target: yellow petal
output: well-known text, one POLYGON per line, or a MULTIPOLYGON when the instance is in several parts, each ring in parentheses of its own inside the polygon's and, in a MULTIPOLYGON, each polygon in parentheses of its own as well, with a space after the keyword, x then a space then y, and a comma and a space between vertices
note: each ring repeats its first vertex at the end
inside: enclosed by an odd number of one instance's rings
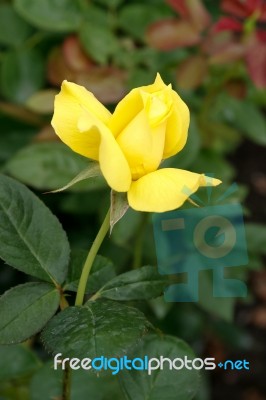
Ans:
POLYGON ((93 114, 86 110, 84 110, 78 122, 78 126, 81 132, 93 132, 98 137, 99 145, 99 154, 98 156, 101 170, 109 186, 117 192, 127 192, 130 186, 132 178, 131 177, 131 172, 127 161, 123 153, 111 132, 103 122, 96 118, 93 114))
POLYGON ((166 124, 164 123, 154 128, 150 127, 146 113, 142 110, 127 126, 116 139, 128 162, 130 167, 133 179, 135 180, 148 173, 157 169, 162 159, 164 145, 165 129, 166 124))
POLYGON ((143 106, 143 102, 138 89, 133 89, 120 101, 116 107, 114 112, 109 121, 108 125, 114 136, 117 137, 125 128, 136 115, 142 110, 143 106))
POLYGON ((152 127, 155 127, 164 122, 169 116, 172 110, 172 103, 173 105, 172 96, 172 91, 171 86, 165 86, 165 88, 159 91, 154 93, 150 93, 145 90, 140 90, 140 94, 142 98, 145 112, 147 115, 149 122, 152 127))
POLYGON ((173 210, 181 206, 192 193, 196 192, 199 187, 208 185, 216 186, 222 182, 217 179, 212 179, 203 175, 183 170, 171 168, 164 168, 146 175, 131 184, 131 186, 128 192, 128 201, 130 206, 134 209, 139 211, 156 212, 163 212, 173 210))
POLYGON ((160 73, 157 73, 155 81, 153 85, 154 86, 156 87, 156 90, 160 90, 164 88, 166 86, 164 82, 161 77, 160 73))
POLYGON ((101 122, 107 124, 111 116, 110 112, 95 98, 93 94, 88 91, 83 87, 70 82, 64 81, 62 85, 61 92, 55 97, 55 109, 52 121, 52 125, 56 133, 64 143, 68 145, 72 150, 86 157, 98 160, 99 144, 100 143, 98 134, 96 130, 86 131, 81 131, 78 127, 78 123, 85 110, 89 111, 93 116, 101 122))
POLYGON ((148 92, 149 93, 154 93, 156 92, 164 89, 168 87, 167 86, 162 79, 159 73, 157 73, 155 80, 153 84, 141 87, 140 89, 142 89, 148 92))
POLYGON ((166 133, 165 140, 165 144, 163 158, 167 158, 172 156, 182 150, 186 143, 190 118, 189 114, 189 110, 187 106, 176 92, 172 91, 173 106, 172 111, 167 123, 166 133))
POLYGON ((125 128, 136 115, 144 108, 143 99, 140 92, 144 92, 152 94, 158 91, 166 89, 167 87, 162 80, 159 73, 157 75, 155 81, 153 84, 136 88, 130 91, 118 104, 113 114, 110 119, 109 124, 109 128, 113 133, 115 137, 125 129, 125 128))
POLYGON ((111 116, 111 114, 107 108, 99 101, 97 99, 92 93, 84 88, 84 87, 68 81, 63 81, 62 89, 67 91, 71 95, 73 96, 75 100, 94 115, 100 120, 104 123, 107 124, 111 116))

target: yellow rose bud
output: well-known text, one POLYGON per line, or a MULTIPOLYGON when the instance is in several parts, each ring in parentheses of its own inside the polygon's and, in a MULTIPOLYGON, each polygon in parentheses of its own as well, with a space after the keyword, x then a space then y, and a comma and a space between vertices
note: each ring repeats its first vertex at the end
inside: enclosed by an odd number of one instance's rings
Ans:
POLYGON ((119 145, 126 157, 129 164, 132 175, 132 179, 136 180, 150 172, 157 170, 163 158, 169 157, 169 146, 173 147, 170 155, 174 154, 182 148, 186 142, 189 119, 189 112, 187 107, 171 88, 171 85, 166 86, 158 75, 154 84, 149 86, 135 89, 121 101, 110 120, 109 127, 116 135, 116 139, 119 145), (178 129, 179 140, 182 136, 182 146, 176 147, 177 133, 177 128, 173 131, 168 129, 175 117, 184 121, 185 129, 178 129), (181 111, 185 115, 180 115, 178 104, 181 104, 181 111), (116 127, 124 122, 123 127, 116 127), (165 152, 165 145, 168 147, 165 152))
POLYGON ((206 180, 204 175, 171 168, 158 169, 162 160, 172 156, 182 150, 186 142, 189 123, 189 111, 186 105, 170 85, 165 85, 158 73, 154 84, 134 89, 118 104, 112 115, 93 95, 81 86, 65 81, 63 82, 61 92, 56 96, 54 114, 52 122, 55 131, 62 141, 79 154, 99 161, 100 167, 107 182, 112 189, 119 192, 127 192, 129 205, 136 210, 145 211, 164 212, 180 207, 189 196, 188 189, 192 194, 201 186, 205 186, 211 183, 214 187, 220 183, 218 179, 206 180))

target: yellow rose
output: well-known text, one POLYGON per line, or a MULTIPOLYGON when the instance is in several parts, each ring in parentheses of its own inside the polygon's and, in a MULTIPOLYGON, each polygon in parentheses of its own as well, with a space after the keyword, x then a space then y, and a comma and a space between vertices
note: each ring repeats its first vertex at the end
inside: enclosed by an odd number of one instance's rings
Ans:
POLYGON ((206 180, 204 175, 178 169, 170 168, 158 169, 163 159, 170 157, 182 150, 186 142, 189 123, 189 111, 186 105, 170 85, 165 85, 158 73, 155 82, 151 85, 141 87, 134 89, 121 100, 112 114, 88 91, 83 87, 70 82, 64 81, 60 93, 56 96, 54 113, 52 124, 58 137, 74 151, 86 157, 99 161, 101 170, 109 186, 117 192, 127 192, 128 203, 133 209, 141 211, 160 212, 172 210, 181 206, 187 198, 201 186, 205 186, 211 183, 214 187, 220 183, 218 179, 206 180))

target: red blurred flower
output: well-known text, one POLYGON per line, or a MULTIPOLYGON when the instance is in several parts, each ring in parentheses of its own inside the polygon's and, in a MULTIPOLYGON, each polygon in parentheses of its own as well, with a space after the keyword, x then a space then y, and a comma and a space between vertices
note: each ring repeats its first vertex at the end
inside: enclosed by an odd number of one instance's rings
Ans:
POLYGON ((264 22, 262 21, 266 21, 266 1, 264 0, 222 0, 222 2, 221 7, 223 11, 236 17, 243 19, 245 19, 250 17, 256 13, 258 16, 258 20, 264 22))
POLYGON ((178 48, 196 46, 198 51, 196 55, 192 55, 178 65, 177 78, 179 85, 188 88, 195 88, 201 84, 207 75, 208 64, 226 64, 242 60, 246 63, 248 72, 255 85, 259 88, 266 88, 266 30, 262 27, 266 17, 266 0, 221 0, 221 9, 229 15, 220 18, 215 24, 211 25, 211 17, 202 0, 164 0, 179 14, 179 18, 168 18, 160 20, 150 25, 146 33, 146 38, 149 45, 163 51, 167 51, 178 48))
MULTIPOLYGON (((165 18, 150 25, 146 33, 146 38, 149 45, 162 51, 169 51, 178 48, 190 47, 200 45, 203 39, 205 33, 210 26, 212 21, 211 16, 201 0, 164 0, 179 14, 179 18, 165 18)), ((187 89, 194 89, 201 85, 208 73, 208 63, 206 55, 199 54, 190 56, 179 64, 176 74, 177 83, 180 88, 187 89)))
POLYGON ((125 95, 126 89, 127 71, 121 69, 113 65, 111 66, 104 66, 96 64, 84 51, 78 37, 74 35, 67 36, 60 48, 55 48, 51 54, 48 63, 48 72, 47 70, 48 80, 54 85, 59 87, 64 79, 65 79, 86 87, 88 90, 92 91, 99 100, 104 103, 116 103, 125 95))
POLYGON ((266 88, 266 48, 265 41, 266 37, 266 32, 256 32, 249 37, 246 43, 246 51, 245 58, 248 71, 250 76, 254 83, 257 88, 264 89, 266 88))
POLYGON ((208 27, 211 21, 211 16, 203 4, 201 0, 166 0, 166 4, 167 3, 184 19, 188 20, 197 27, 200 31, 208 27))
POLYGON ((235 19, 231 17, 221 17, 218 21, 213 27, 213 32, 215 33, 223 31, 229 31, 238 32, 242 32, 243 28, 243 27, 242 23, 235 19))
POLYGON ((180 16, 184 18, 188 18, 189 16, 188 8, 186 4, 186 0, 166 0, 166 4, 167 2, 180 16))
POLYGON ((147 31, 146 36, 149 45, 163 51, 168 51, 176 48, 193 46, 201 42, 203 31, 207 29, 211 22, 211 17, 201 0, 164 0, 179 14, 180 18, 165 18, 150 25, 147 31))
POLYGON ((259 25, 266 21, 266 0, 222 0, 221 9, 231 15, 227 17, 221 17, 212 29, 213 34, 226 31, 232 35, 232 40, 237 41, 243 49, 243 57, 246 63, 248 72, 256 87, 261 88, 266 88, 266 48, 265 44, 266 40, 266 30, 262 29, 259 25))

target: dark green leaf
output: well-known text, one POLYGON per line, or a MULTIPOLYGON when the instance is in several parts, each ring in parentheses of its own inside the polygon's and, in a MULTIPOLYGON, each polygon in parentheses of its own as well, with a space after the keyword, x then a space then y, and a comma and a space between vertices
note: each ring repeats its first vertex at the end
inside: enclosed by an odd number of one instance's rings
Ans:
POLYGON ((20 183, 0 174, 0 256, 5 262, 21 271, 38 278, 59 283, 63 282, 67 273, 67 269, 70 249, 66 235, 57 219, 50 211, 30 190, 20 183))
POLYGON ((149 325, 143 314, 138 310, 110 300, 100 300, 95 302, 91 301, 87 302, 84 306, 76 307, 70 307, 61 312, 51 320, 43 331, 42 338, 48 350, 54 353, 62 353, 64 357, 74 357, 83 358, 88 356, 92 358, 101 356, 112 357, 118 356, 124 352, 138 340, 142 336, 147 332, 149 325))
POLYGON ((110 19, 105 9, 93 4, 91 4, 95 2, 90 2, 90 4, 86 4, 86 6, 83 11, 84 11, 83 16, 84 16, 83 23, 86 24, 99 25, 105 27, 103 28, 108 28, 109 25, 110 27, 110 19))
POLYGON ((80 38, 84 48, 88 54, 93 59, 101 64, 106 64, 110 56, 115 53, 118 47, 118 43, 116 38, 109 28, 104 26, 89 22, 82 26, 80 33, 80 38))
POLYGON ((55 370, 52 363, 50 361, 46 364, 34 374, 30 384, 30 396, 31 400, 38 400, 57 399, 61 398, 62 394, 63 380, 63 371, 59 369, 55 370))
POLYGON ((0 344, 11 344, 21 342, 29 338, 41 330, 57 310, 60 300, 60 295, 58 290, 53 285, 39 282, 41 283, 28 283, 14 287, 5 293, 0 299, 0 344))
MULTIPOLYGON (((173 369, 169 370, 165 361, 165 367, 161 370, 159 369, 152 371, 150 376, 147 372, 132 370, 124 370, 120 372, 119 377, 125 396, 126 400, 141 400, 145 399, 154 400, 160 400, 166 398, 169 400, 189 400, 193 398, 198 391, 199 383, 199 374, 197 370, 189 370, 185 368, 178 370, 173 369)), ((147 355, 150 358, 156 358, 160 359, 161 356, 166 357, 172 360, 179 358, 183 359, 186 357, 192 360, 196 357, 191 348, 183 341, 175 337, 169 336, 164 336, 148 335, 128 353, 128 358, 133 358, 137 357, 142 358, 147 355)))
POLYGON ((199 387, 197 395, 194 399, 197 400, 211 400, 212 387, 209 375, 203 372, 201 375, 201 378, 199 383, 199 387))
POLYGON ((63 186, 62 190, 67 189, 75 191, 81 191, 86 190, 95 186, 99 187, 104 185, 103 180, 93 178, 92 182, 89 180, 76 185, 70 188, 71 180, 78 182, 84 178, 84 171, 88 172, 86 176, 89 176, 91 171, 90 166, 96 164, 88 162, 89 160, 75 153, 62 143, 38 143, 27 146, 17 153, 5 166, 5 171, 22 182, 41 190, 52 190, 63 186), (82 176, 77 177, 81 172, 82 176))
POLYGON ((4 97, 13 102, 22 103, 26 101, 31 95, 42 87, 44 83, 44 62, 41 55, 35 50, 20 49, 20 50, 8 52, 3 58, 1 69, 0 77, 1 91, 4 97))
POLYGON ((124 400, 117 378, 113 376, 98 376, 92 372, 88 373, 87 371, 80 370, 78 371, 74 371, 73 375, 71 393, 71 399, 74 400, 88 399, 99 400, 108 400, 112 399, 119 400, 124 400))
MULTIPOLYGON (((98 376, 93 372, 81 370, 73 370, 71 373, 71 400, 93 399, 94 400, 108 400, 112 399, 119 400, 125 400, 121 393, 116 377, 103 375, 98 376)), ((63 371, 60 369, 54 370, 52 363, 48 361, 33 377, 30 387, 31 400, 44 400, 61 398, 62 394, 63 371)))
POLYGON ((26 376, 30 374, 40 367, 41 363, 36 356, 30 349, 25 346, 21 345, 4 346, 0 345, 0 381, 8 380, 13 379, 17 379, 26 376))
MULTIPOLYGON (((100 289, 104 284, 112 279, 116 275, 114 266, 112 262, 108 259, 104 257, 97 255, 93 263, 93 264, 86 288, 86 293, 93 293, 100 289)), ((69 266, 69 272, 65 289, 72 291, 77 291, 77 289, 82 270, 87 256, 87 252, 85 251, 73 253, 72 255, 72 259, 69 266)))
POLYGON ((0 138, 0 162, 4 162, 16 153, 19 149, 27 144, 31 141, 33 137, 36 132, 36 130, 29 126, 19 122, 7 117, 0 115, 0 123, 1 127, 0 138))
POLYGON ((31 33, 32 29, 20 16, 16 14, 13 8, 10 4, 5 4, 0 4, 0 24, 1 28, 0 33, 0 43, 9 46, 16 46, 22 43, 31 33))
POLYGON ((169 283, 167 279, 163 276, 159 274, 156 267, 146 266, 141 268, 131 271, 125 273, 118 276, 114 278, 104 286, 102 290, 99 291, 99 296, 115 300, 131 300, 150 299, 162 295, 164 289, 169 283))
POLYGON ((15 6, 15 10, 27 21, 36 27, 50 31, 56 31, 65 32, 77 30, 81 21, 81 11, 79 7, 79 2, 71 0, 59 0, 61 1, 53 0, 15 0, 14 4, 15 6))

